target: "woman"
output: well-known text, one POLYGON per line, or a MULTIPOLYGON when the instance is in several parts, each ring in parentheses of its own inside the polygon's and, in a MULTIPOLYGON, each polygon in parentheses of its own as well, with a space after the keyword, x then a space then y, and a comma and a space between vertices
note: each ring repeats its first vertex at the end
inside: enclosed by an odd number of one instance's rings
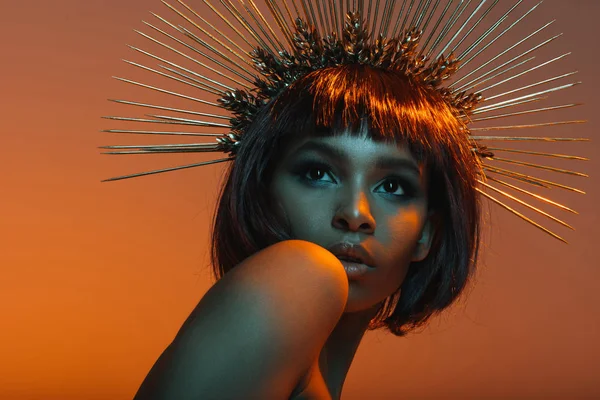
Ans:
MULTIPOLYGON (((457 61, 441 56, 429 63, 417 46, 421 35, 413 28, 395 39, 366 42, 369 35, 358 14, 349 12, 339 40, 334 34, 321 39, 312 26, 298 19, 292 36, 287 25, 277 22, 295 51, 274 53, 265 41, 252 52, 254 65, 264 78, 256 78, 254 91, 210 89, 222 94, 219 106, 232 112, 231 133, 218 138, 218 145, 181 145, 181 151, 223 151, 235 156, 222 191, 213 228, 213 265, 217 282, 205 295, 154 366, 137 393, 137 399, 338 399, 355 353, 366 330, 384 328, 399 336, 426 322, 429 317, 449 306, 462 293, 476 264, 480 225, 479 184, 487 185, 481 160, 495 156, 471 136, 467 124, 481 96, 439 86, 457 69, 457 61)), ((431 19, 430 2, 419 2, 413 17, 414 27, 431 19)), ((145 152, 172 152, 172 148, 154 146, 145 152)), ((511 107, 511 102, 485 106, 488 110, 511 107)), ((153 116, 190 125, 190 119, 153 116)), ((305 8, 305 15, 314 26, 318 19, 305 8)), ((179 31, 201 44, 189 31, 180 26, 179 31)), ((280 14, 276 4, 268 3, 275 18, 280 14)), ((198 126, 218 126, 204 121, 195 121, 198 126)))
POLYGON ((387 326, 398 336, 450 304, 465 286, 475 260, 480 212, 474 185, 478 173, 466 141, 448 140, 448 136, 464 135, 461 124, 436 92, 426 92, 410 83, 406 76, 357 64, 315 71, 299 80, 268 106, 246 132, 222 193, 214 226, 214 263, 219 280, 197 307, 141 387, 138 397, 155 396, 163 390, 165 398, 228 398, 339 398, 353 356, 372 319, 371 327, 387 326), (386 298, 394 296, 401 293, 397 306, 386 310, 390 317, 374 321, 386 298), (367 265, 366 272, 351 270, 367 265), (217 353, 207 355, 208 347, 217 353), (249 295, 235 298, 241 292, 249 295))

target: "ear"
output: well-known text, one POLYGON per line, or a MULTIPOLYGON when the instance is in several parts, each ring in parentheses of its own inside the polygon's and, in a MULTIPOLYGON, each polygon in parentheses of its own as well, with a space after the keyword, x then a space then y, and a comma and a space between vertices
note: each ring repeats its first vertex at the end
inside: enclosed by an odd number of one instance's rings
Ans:
POLYGON ((436 216, 435 212, 429 212, 425 223, 422 229, 421 236, 417 242, 413 255, 412 260, 414 262, 421 261, 425 259, 429 253, 433 239, 437 229, 436 216))

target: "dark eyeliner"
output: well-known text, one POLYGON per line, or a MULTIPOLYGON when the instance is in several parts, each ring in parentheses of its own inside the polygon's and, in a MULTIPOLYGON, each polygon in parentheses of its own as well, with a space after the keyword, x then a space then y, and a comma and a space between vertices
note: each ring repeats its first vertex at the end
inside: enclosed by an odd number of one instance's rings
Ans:
POLYGON ((381 182, 377 187, 378 188, 383 187, 384 184, 389 181, 394 181, 398 183, 399 187, 401 187, 405 193, 401 195, 397 195, 384 191, 378 193, 380 193, 397 198, 404 199, 411 199, 417 197, 421 191, 418 184, 417 186, 411 179, 409 179, 399 176, 389 176, 384 179, 381 182))
MULTIPOLYGON (((318 160, 305 159, 298 162, 294 163, 290 171, 302 181, 309 184, 314 185, 318 185, 319 181, 307 178, 308 172, 313 169, 322 169, 325 174, 331 175, 331 170, 330 166, 323 162, 318 160)), ((335 180, 332 176, 332 180, 336 181, 335 180)))

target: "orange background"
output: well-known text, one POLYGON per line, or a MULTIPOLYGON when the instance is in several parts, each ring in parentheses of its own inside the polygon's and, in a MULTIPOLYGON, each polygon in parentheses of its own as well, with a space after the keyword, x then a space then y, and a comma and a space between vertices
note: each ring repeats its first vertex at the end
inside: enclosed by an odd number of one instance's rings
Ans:
MULTIPOLYGON (((195 162, 199 157, 101 156, 98 145, 146 142, 144 138, 125 139, 99 130, 116 126, 99 116, 124 113, 105 99, 129 95, 111 75, 134 76, 139 73, 119 60, 133 54, 124 44, 141 42, 131 28, 142 28, 141 19, 149 19, 148 10, 165 12, 159 0, 53 1, 4 2, 0 16, 0 48, 1 134, 0 157, 4 171, 0 176, 0 399, 129 399, 196 303, 211 285, 208 254, 209 227, 222 165, 103 184, 100 179, 146 170, 195 162)), ((600 231, 598 217, 599 125, 595 117, 598 109, 598 50, 600 1, 546 0, 525 28, 529 30, 557 17, 554 32, 566 32, 558 47, 573 52, 565 65, 576 66, 584 84, 554 97, 585 102, 584 106, 561 113, 560 119, 589 119, 586 125, 552 128, 547 136, 583 136, 595 139, 587 144, 554 144, 550 151, 573 153, 593 159, 568 166, 591 174, 589 179, 576 178, 571 181, 588 193, 584 196, 552 190, 556 198, 579 210, 582 215, 565 217, 578 231, 557 230, 571 242, 568 246, 544 235, 498 207, 492 209, 491 228, 487 226, 477 282, 468 299, 433 321, 425 331, 401 339, 382 333, 368 333, 347 378, 342 399, 587 398, 600 398, 600 311, 600 262, 596 248, 600 231)))

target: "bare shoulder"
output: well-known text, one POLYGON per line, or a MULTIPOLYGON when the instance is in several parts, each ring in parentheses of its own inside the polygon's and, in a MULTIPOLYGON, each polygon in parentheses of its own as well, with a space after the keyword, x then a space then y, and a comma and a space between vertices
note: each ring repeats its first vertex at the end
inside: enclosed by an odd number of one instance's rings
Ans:
POLYGON ((173 342, 160 357, 141 386, 135 399, 233 399, 237 398, 258 399, 286 399, 300 378, 312 365, 343 312, 348 297, 348 284, 345 272, 337 259, 325 249, 308 242, 292 240, 276 244, 253 255, 228 273, 208 291, 183 325, 173 342))

